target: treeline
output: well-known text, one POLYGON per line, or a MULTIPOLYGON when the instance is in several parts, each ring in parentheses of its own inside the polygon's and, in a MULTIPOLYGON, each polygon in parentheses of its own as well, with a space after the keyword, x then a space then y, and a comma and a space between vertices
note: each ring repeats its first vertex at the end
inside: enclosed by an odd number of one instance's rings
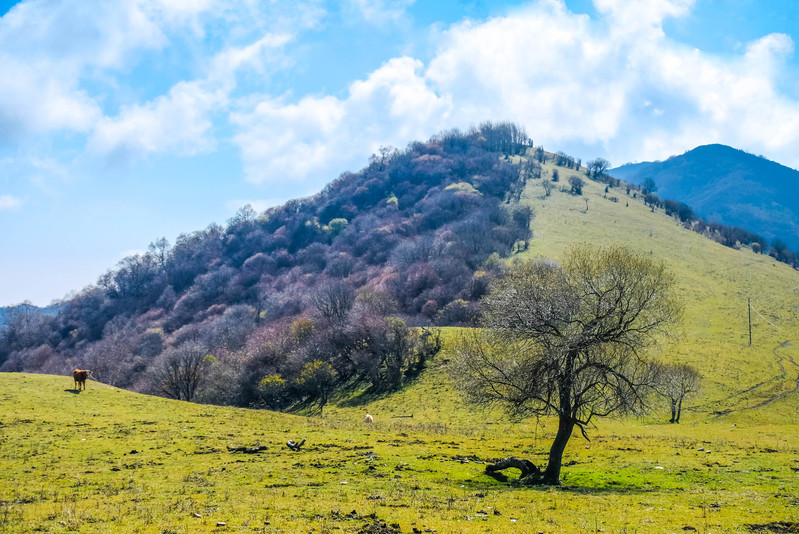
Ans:
POLYGON ((213 224, 203 230, 179 236, 173 246, 165 238, 153 242, 146 253, 127 257, 90 287, 58 304, 58 314, 44 315, 25 309, 10 314, 0 332, 0 370, 64 373, 76 367, 91 368, 97 380, 120 387, 182 399, 249 406, 257 404, 279 407, 309 397, 326 375, 335 384, 368 382, 373 388, 395 387, 421 366, 436 349, 435 334, 412 327, 469 324, 479 313, 479 304, 491 281, 502 274, 501 258, 529 244, 531 209, 507 203, 519 194, 530 171, 504 157, 525 151, 533 142, 516 125, 485 123, 466 132, 450 131, 402 150, 382 148, 360 172, 343 174, 314 197, 292 201, 259 214, 246 205, 224 226, 213 224))
POLYGON ((796 254, 790 250, 786 243, 777 238, 770 242, 761 236, 738 226, 730 226, 715 222, 708 222, 697 216, 689 205, 672 199, 661 200, 655 192, 647 192, 644 196, 645 203, 654 209, 659 208, 682 223, 684 227, 726 246, 732 248, 738 248, 742 246, 749 246, 755 253, 767 254, 776 260, 799 269, 799 262, 796 254))
MULTIPOLYGON (((738 226, 730 226, 715 222, 708 222, 697 216, 692 207, 682 202, 672 199, 661 199, 656 193, 657 187, 653 179, 647 177, 641 185, 628 184, 606 173, 610 166, 608 161, 600 158, 586 162, 585 172, 587 177, 595 181, 606 184, 606 198, 611 188, 624 188, 629 196, 636 198, 640 194, 645 204, 653 210, 662 209, 668 215, 681 222, 684 227, 730 248, 749 247, 756 253, 767 254, 776 260, 787 264, 799 269, 799 255, 790 250, 786 243, 778 238, 770 242, 761 236, 738 226)), ((580 171, 580 161, 562 152, 558 152, 553 157, 554 163, 558 166, 580 171)), ((582 178, 570 176, 571 194, 582 195, 582 178)), ((541 163, 547 160, 546 156, 535 156, 541 163)), ((553 171, 553 182, 557 182, 557 171, 553 171)), ((617 202, 619 198, 611 196, 609 199, 617 202)))

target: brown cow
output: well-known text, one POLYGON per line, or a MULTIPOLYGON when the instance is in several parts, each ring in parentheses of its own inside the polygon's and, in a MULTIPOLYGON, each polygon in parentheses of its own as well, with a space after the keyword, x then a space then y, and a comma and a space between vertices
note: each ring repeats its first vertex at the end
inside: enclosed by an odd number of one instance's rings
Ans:
POLYGON ((92 376, 92 370, 83 370, 77 369, 73 371, 73 376, 75 383, 75 388, 79 390, 86 388, 85 383, 88 377, 92 376))

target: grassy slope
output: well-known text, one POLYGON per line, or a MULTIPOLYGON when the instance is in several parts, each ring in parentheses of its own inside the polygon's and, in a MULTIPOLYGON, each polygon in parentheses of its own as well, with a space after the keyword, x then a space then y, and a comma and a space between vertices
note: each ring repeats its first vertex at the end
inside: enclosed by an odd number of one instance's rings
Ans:
MULTIPOLYGON (((679 425, 664 424, 665 411, 645 420, 601 421, 587 442, 575 436, 567 449, 564 488, 528 489, 501 484, 482 474, 484 461, 515 454, 543 465, 554 427, 550 421, 508 423, 497 413, 474 413, 464 406, 446 381, 448 352, 444 351, 420 378, 401 392, 380 398, 341 399, 320 417, 307 418, 283 414, 189 404, 142 396, 90 382, 88 392, 73 392, 71 378, 0 373, 0 532, 259 532, 358 531, 372 515, 399 525, 402 531, 473 532, 677 531, 688 525, 702 532, 748 532, 746 525, 799 520, 799 401, 796 392, 759 407, 755 406, 796 388, 795 348, 798 274, 783 265, 747 251, 732 251, 685 230, 661 213, 654 213, 621 191, 610 192, 620 203, 604 200, 604 186, 589 182, 582 198, 557 191, 545 199, 539 182, 531 182, 525 199, 537 212, 529 254, 558 258, 570 243, 620 243, 665 260, 678 276, 686 304, 686 322, 680 334, 665 344, 661 357, 693 362, 705 376, 705 390, 679 425), (747 347, 746 296, 755 307, 753 348, 747 347), (227 445, 268 445, 268 451, 253 455, 227 452, 227 445), (285 441, 305 437, 309 441, 300 453, 287 451, 285 441), (369 427, 360 422, 365 412, 374 414, 377 422, 369 427)), ((562 184, 567 182, 569 171, 560 170, 562 184)), ((448 343, 457 334, 447 330, 448 343)))
MULTIPOLYGON (((756 405, 797 389, 799 370, 799 272, 766 256, 755 254, 748 250, 732 250, 685 229, 661 211, 652 212, 638 199, 629 198, 624 190, 612 189, 606 195, 619 198, 618 204, 605 199, 604 185, 587 180, 583 198, 558 192, 545 199, 541 185, 533 184, 528 188, 528 201, 535 208, 534 237, 528 254, 558 258, 568 246, 578 243, 605 244, 618 243, 666 262, 678 279, 678 289, 685 302, 684 323, 675 337, 663 344, 663 359, 691 362, 704 376, 705 388, 696 416, 704 420, 708 412, 730 412, 727 420, 799 423, 799 394, 792 394, 756 409, 756 405), (749 348, 747 297, 752 302, 753 342, 749 348)), ((569 173, 560 169, 561 182, 567 182, 569 173)))

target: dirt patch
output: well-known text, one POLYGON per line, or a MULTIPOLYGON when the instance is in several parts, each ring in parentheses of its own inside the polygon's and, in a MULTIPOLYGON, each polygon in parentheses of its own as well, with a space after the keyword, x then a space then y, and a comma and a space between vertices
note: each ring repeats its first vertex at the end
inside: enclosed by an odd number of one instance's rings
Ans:
POLYGON ((376 518, 374 521, 363 526, 358 532, 358 534, 396 534, 401 533, 401 531, 398 524, 387 525, 385 521, 376 518))
POLYGON ((753 532, 757 532, 787 534, 799 533, 799 522, 779 521, 763 524, 747 524, 746 527, 753 532))

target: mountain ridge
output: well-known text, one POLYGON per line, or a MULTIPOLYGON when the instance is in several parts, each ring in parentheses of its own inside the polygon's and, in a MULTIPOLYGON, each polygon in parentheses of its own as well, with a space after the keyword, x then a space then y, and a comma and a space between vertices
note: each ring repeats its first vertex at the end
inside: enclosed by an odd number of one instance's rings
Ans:
POLYGON ((685 153, 660 161, 625 164, 608 172, 615 177, 638 185, 649 179, 655 181, 658 196, 684 202, 691 206, 698 215, 710 222, 717 222, 725 225, 742 227, 771 241, 781 240, 794 250, 799 249, 799 172, 776 162, 721 144, 710 144, 697 147, 685 153))

